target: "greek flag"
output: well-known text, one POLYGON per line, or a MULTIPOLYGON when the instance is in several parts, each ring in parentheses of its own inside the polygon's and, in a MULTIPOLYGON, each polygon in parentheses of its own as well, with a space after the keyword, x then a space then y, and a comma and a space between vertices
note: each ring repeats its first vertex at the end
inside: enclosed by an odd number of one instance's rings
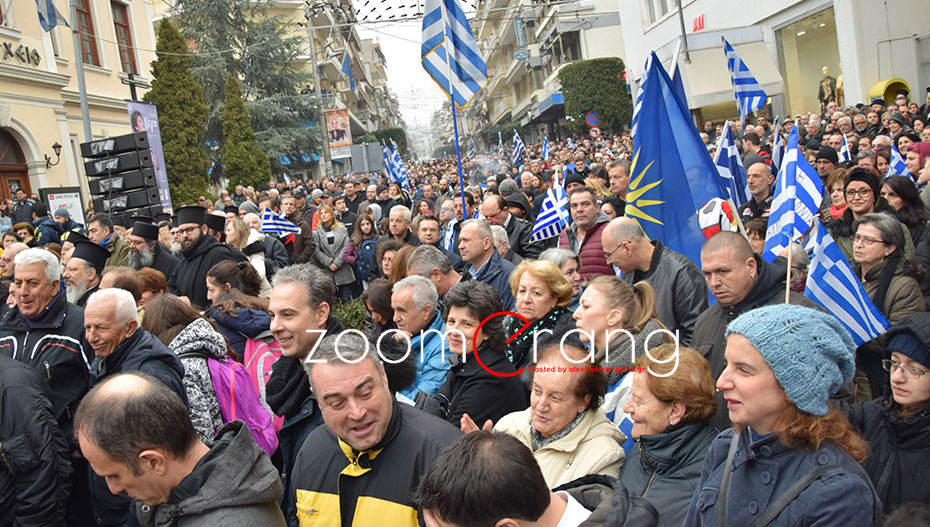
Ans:
POLYGON ((616 159, 616 157, 612 152, 609 147, 605 147, 605 154, 612 158, 612 159, 616 159))
POLYGON ((780 129, 779 117, 776 117, 773 130, 772 169, 773 175, 777 177, 781 164, 785 149, 784 142, 780 129))
POLYGON ((903 158, 897 149, 896 146, 892 145, 891 150, 891 158, 888 170, 884 177, 887 177, 893 175, 905 175, 913 180, 913 177, 908 170, 903 158))
POLYGON ((548 190, 533 228, 530 242, 536 242, 556 236, 571 222, 567 209, 568 205, 568 198, 563 188, 559 177, 555 175, 553 181, 553 187, 548 190))
POLYGON ((468 21, 457 0, 425 0, 424 16, 422 26, 421 62, 423 67, 433 79, 451 98, 455 106, 461 109, 466 107, 478 91, 487 85, 488 79, 486 64, 482 58, 468 21), (448 76, 451 71, 452 78, 452 94, 449 93, 450 81, 448 76), (447 55, 451 60, 447 61, 447 55))
POLYGON ((550 156, 550 152, 548 140, 547 136, 544 136, 544 138, 542 156, 544 160, 548 160, 550 156))
POLYGON ((67 21, 67 17, 58 11, 52 0, 35 0, 38 11, 40 25, 44 31, 49 32, 59 24, 70 27, 67 21))
POLYGON ((568 138, 567 141, 567 147, 572 150, 576 150, 576 146, 573 142, 571 138, 568 138))
POLYGON ((732 84, 735 92, 735 96, 739 109, 741 124, 745 122, 747 115, 764 107, 767 97, 761 86, 735 51, 725 38, 721 37, 723 42, 732 84))
POLYGON ((499 131, 499 145, 498 153, 499 155, 503 155, 503 149, 501 132, 499 131))
POLYGON ((348 78, 350 85, 350 89, 354 92, 356 88, 356 84, 352 70, 348 50, 344 54, 344 58, 341 70, 348 78))
POLYGON ((811 237, 814 241, 812 258, 810 262, 805 291, 805 296, 817 303, 839 319, 848 330, 858 346, 882 334, 888 329, 889 323, 867 295, 843 254, 819 219, 815 219, 815 226, 811 237))
POLYGON ((851 155, 847 141, 846 134, 842 134, 842 140, 841 147, 838 153, 838 157, 840 162, 847 161, 851 161, 851 155))
POLYGON ((476 155, 475 145, 473 140, 468 142, 469 143, 467 151, 467 156, 470 158, 474 158, 476 155))
POLYGON ((794 126, 789 136, 782 167, 777 176, 762 258, 770 264, 790 242, 799 238, 807 232, 813 220, 817 216, 823 197, 823 190, 820 176, 799 151, 798 144, 798 127, 794 126))
POLYGON ((630 134, 631 138, 635 138, 638 127, 639 114, 644 98, 644 88, 648 78, 647 74, 650 69, 652 56, 650 53, 645 60, 644 71, 637 88, 632 117, 631 122, 631 129, 630 134))
POLYGON ((519 136, 516 130, 514 130, 513 135, 512 164, 514 166, 518 166, 521 156, 525 148, 525 146, 523 142, 519 136))
POLYGON ((300 233, 300 228, 281 216, 266 207, 262 211, 262 225, 261 232, 272 232, 280 234, 295 233, 300 233))
POLYGON ((720 186, 724 188, 737 207, 747 202, 751 197, 744 168, 742 164, 737 146, 734 142, 729 120, 724 125, 723 130, 717 146, 714 161, 720 180, 720 186))
POLYGON ((403 188, 410 188, 409 180, 407 176, 407 172, 402 160, 397 149, 397 145, 392 140, 391 164, 393 168, 393 182, 398 183, 403 188))

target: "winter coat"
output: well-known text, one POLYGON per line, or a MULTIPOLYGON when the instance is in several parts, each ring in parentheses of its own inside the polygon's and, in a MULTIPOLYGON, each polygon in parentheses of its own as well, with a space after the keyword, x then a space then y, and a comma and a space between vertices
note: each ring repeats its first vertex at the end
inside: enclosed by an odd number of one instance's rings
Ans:
POLYGON ((168 284, 171 292, 179 296, 185 296, 189 298, 192 304, 202 308, 208 306, 206 283, 206 277, 209 270, 217 263, 228 260, 236 262, 241 262, 247 259, 243 253, 228 245, 219 243, 213 236, 202 235, 200 239, 191 247, 187 251, 182 253, 183 258, 177 268, 173 276, 169 278, 168 284))
POLYGON ((342 256, 349 239, 348 231, 343 226, 331 232, 322 226, 312 232, 316 249, 312 256, 313 262, 333 278, 334 283, 338 286, 349 284, 356 280, 351 265, 346 264, 342 256), (338 266, 336 271, 331 270, 329 266, 334 263, 338 266))
POLYGON ((0 322, 0 355, 12 357, 33 367, 54 388, 51 393, 52 409, 66 437, 72 437, 72 416, 88 387, 89 365, 94 353, 84 337, 84 322, 83 309, 66 301, 63 288, 59 288, 59 292, 39 317, 28 322, 17 308, 4 310, 0 322))
POLYGON ((115 233, 112 233, 104 246, 110 251, 110 255, 105 263, 105 267, 114 266, 125 266, 128 264, 129 248, 129 244, 115 233))
MULTIPOLYGON (((369 281, 381 277, 386 277, 382 270, 380 261, 377 257, 377 248, 372 253, 369 268, 369 281)), ((402 241, 407 245, 411 245, 415 247, 420 245, 419 238, 412 232, 408 231, 402 241)), ((395 239, 392 234, 388 232, 377 238, 377 245, 379 245, 383 242, 388 240, 395 239)))
POLYGON ((265 260, 265 248, 264 239, 266 235, 250 228, 246 244, 241 251, 247 256, 249 262, 261 278, 260 297, 268 297, 271 291, 271 287, 267 275, 267 268, 265 260))
POLYGON ((265 256, 266 276, 270 280, 277 271, 287 266, 291 263, 286 249, 279 239, 267 234, 264 239, 265 251, 265 256))
POLYGON ((567 249, 580 256, 582 263, 580 271, 583 280, 588 281, 600 275, 615 276, 611 266, 605 258, 601 240, 603 229, 610 220, 603 212, 599 212, 595 224, 588 228, 580 247, 576 237, 578 226, 573 222, 560 234, 558 248, 567 249))
MULTIPOLYGON (((888 287, 885 298, 884 305, 879 307, 890 323, 894 324, 913 314, 926 311, 926 304, 920 291, 919 284, 915 278, 905 275, 903 266, 899 265, 888 287)), ((861 268, 855 263, 853 267, 869 297, 874 300, 878 289, 882 272, 889 260, 887 260, 869 270, 863 278, 861 274, 861 268)))
POLYGON ((31 367, 4 355, 0 355, 0 525, 14 525, 18 527, 50 527, 64 526, 71 488, 71 463, 69 443, 56 422, 56 415, 50 401, 51 391, 45 379, 31 367))
POLYGON ((249 428, 240 421, 233 421, 219 432, 216 443, 172 492, 167 502, 152 507, 136 502, 136 513, 141 527, 212 527, 226 525, 265 527, 283 527, 286 523, 276 501, 282 494, 282 487, 276 470, 267 455, 252 438, 249 428))
POLYGON ((300 232, 293 235, 294 237, 294 243, 291 258, 297 263, 307 263, 312 261, 313 254, 316 249, 314 242, 313 232, 309 224, 301 220, 300 211, 296 211, 285 218, 300 228, 300 232))
POLYGON ((525 409, 529 403, 521 381, 516 377, 498 377, 487 370, 504 374, 511 374, 516 370, 501 350, 492 349, 487 341, 478 346, 477 352, 487 369, 483 368, 473 354, 468 354, 463 362, 458 356, 453 356, 450 372, 439 391, 450 403, 447 420, 458 427, 462 415, 467 413, 473 421, 480 426, 488 419, 495 423, 505 415, 525 409))
POLYGON ((370 269, 371 261, 375 258, 377 243, 377 238, 373 237, 361 241, 356 249, 356 255, 355 266, 359 279, 365 282, 370 281, 370 269))
POLYGON ((40 247, 50 243, 61 243, 60 238, 62 231, 61 226, 53 219, 47 216, 38 219, 33 222, 35 230, 34 238, 37 246, 40 247))
MULTIPOLYGON (((876 519, 881 520, 881 503, 865 471, 839 446, 831 440, 824 441, 816 451, 800 448, 790 448, 783 445, 774 433, 754 441, 750 429, 744 429, 734 460, 727 497, 727 526, 748 526, 754 518, 789 487, 809 473, 825 465, 840 464, 843 468, 829 471, 803 491, 769 524, 773 527, 791 526, 844 527, 873 525, 876 519)), ((728 429, 720 434, 712 443, 704 462, 698 487, 693 495, 682 527, 717 526, 717 506, 724 467, 734 429, 728 429)))
POLYGON ((535 244, 530 241, 534 225, 528 221, 517 217, 508 212, 508 220, 504 227, 508 237, 509 245, 511 250, 525 259, 536 259, 541 252, 539 244, 535 244))
POLYGON ((37 202, 30 198, 26 198, 25 202, 21 202, 16 199, 13 200, 12 219, 13 224, 24 222, 31 223, 32 221, 32 206, 37 202))
POLYGON ((624 280, 631 286, 640 281, 646 281, 653 288, 656 298, 655 305, 659 320, 673 333, 678 331, 681 344, 686 345, 690 343, 696 321, 708 306, 708 289, 701 270, 685 256, 662 245, 660 241, 656 240, 651 242, 655 247, 649 269, 645 272, 638 271, 625 275, 624 280))
MULTIPOLYGON (((853 229, 854 217, 851 209, 847 208, 839 219, 832 222, 827 225, 829 232, 851 265, 855 263, 853 255, 853 241, 855 233, 853 229)), ((905 241, 904 259, 912 259, 915 252, 915 245, 916 241, 911 239, 910 230, 901 222, 900 227, 904 235, 905 241)), ((886 213, 897 220, 897 213, 893 208, 889 206, 884 198, 878 197, 873 208, 875 213, 886 213)))
POLYGON ((225 425, 217 396, 215 392, 207 360, 213 358, 221 361, 225 358, 227 350, 225 338, 204 319, 197 318, 179 333, 167 346, 179 357, 184 369, 183 384, 188 398, 191 420, 200 439, 209 446, 213 444, 214 434, 225 425))
MULTIPOLYGON (((586 414, 579 424, 568 434, 534 451, 533 455, 539 465, 548 486, 555 487, 589 474, 603 474, 614 477, 618 475, 625 456, 621 447, 626 438, 606 417, 602 409, 586 410, 586 414)), ((509 414, 500 419, 494 426, 494 430, 511 434, 531 449, 532 425, 531 421, 532 409, 528 408, 522 411, 509 414)))
MULTIPOLYGON (((754 255, 757 264, 758 276, 743 300, 731 306, 724 306, 718 302, 706 309, 697 319, 690 346, 700 352, 710 364, 712 378, 717 379, 726 366, 725 354, 726 340, 724 333, 729 323, 742 314, 756 308, 769 305, 783 304, 785 300, 785 288, 784 279, 786 272, 784 265, 765 264, 759 255, 754 255)), ((798 292, 791 291, 789 296, 790 304, 803 306, 820 310, 821 308, 798 292)), ((714 417, 711 424, 719 430, 731 427, 728 412, 721 410, 714 417)), ((727 409, 722 392, 717 392, 717 408, 727 409)))
POLYGON ((595 474, 582 477, 553 489, 556 492, 566 492, 580 504, 592 513, 579 527, 654 527, 658 525, 659 514, 651 504, 642 498, 634 495, 626 489, 620 480, 604 475, 595 474))
POLYGON ((513 264, 501 258, 495 248, 489 260, 480 271, 478 275, 472 277, 472 271, 474 268, 471 264, 466 262, 463 267, 463 274, 467 273, 472 280, 476 280, 491 285, 501 296, 503 311, 514 311, 516 303, 510 285, 509 280, 514 268, 513 264))
POLYGON ((163 273, 167 281, 174 273, 175 273, 181 261, 179 257, 173 254, 162 245, 160 243, 156 243, 154 250, 154 256, 152 265, 150 267, 163 273))
POLYGON ((270 325, 270 316, 267 311, 247 308, 234 309, 230 314, 224 314, 212 309, 207 311, 205 315, 211 318, 216 325, 218 330, 225 336, 231 348, 237 353, 239 357, 243 357, 248 338, 256 339, 269 331, 270 325))
POLYGON ((717 435, 717 431, 704 422, 681 422, 658 434, 640 436, 635 445, 628 453, 620 474, 619 480, 632 495, 642 496, 659 511, 659 527, 679 527, 688 511, 684 506, 691 498, 698 485, 706 454, 717 435))
POLYGON ((450 367, 446 354, 445 342, 445 324, 437 309, 428 326, 410 338, 410 349, 417 359, 417 367, 416 378, 413 384, 400 393, 415 401, 416 394, 420 391, 431 394, 436 393, 446 380, 450 367))

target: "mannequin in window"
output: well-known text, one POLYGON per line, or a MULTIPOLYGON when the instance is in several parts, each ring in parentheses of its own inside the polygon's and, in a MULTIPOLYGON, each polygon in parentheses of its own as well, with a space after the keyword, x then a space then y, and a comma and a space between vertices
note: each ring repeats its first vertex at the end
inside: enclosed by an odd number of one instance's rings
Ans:
POLYGON ((824 115, 826 111, 826 107, 829 102, 836 102, 836 95, 837 83, 835 78, 830 76, 828 67, 824 66, 822 70, 824 78, 820 81, 818 95, 818 99, 820 102, 820 114, 824 115))

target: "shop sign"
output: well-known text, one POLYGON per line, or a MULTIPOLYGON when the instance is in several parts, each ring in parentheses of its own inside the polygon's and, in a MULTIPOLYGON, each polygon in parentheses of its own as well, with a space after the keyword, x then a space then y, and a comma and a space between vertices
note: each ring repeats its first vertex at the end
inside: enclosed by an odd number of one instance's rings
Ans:
POLYGON ((18 62, 22 64, 31 64, 37 66, 40 64, 41 56, 38 50, 13 42, 4 41, 0 41, 2 48, 0 48, 0 53, 2 53, 2 60, 18 62))

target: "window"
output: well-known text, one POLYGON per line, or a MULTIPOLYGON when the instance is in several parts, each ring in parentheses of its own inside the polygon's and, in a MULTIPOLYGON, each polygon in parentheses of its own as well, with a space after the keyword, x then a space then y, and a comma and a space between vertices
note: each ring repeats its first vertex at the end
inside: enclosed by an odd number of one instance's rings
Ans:
POLYGON ((111 3, 121 65, 124 72, 136 74, 137 71, 135 63, 128 11, 126 5, 115 1, 111 3))
POLYGON ((76 9, 78 30, 80 34, 81 48, 81 56, 84 63, 100 66, 100 63, 89 0, 74 0, 76 9))
POLYGON ((645 18, 645 21, 647 25, 654 23, 657 17, 653 0, 643 0, 643 5, 644 9, 643 13, 645 18))

